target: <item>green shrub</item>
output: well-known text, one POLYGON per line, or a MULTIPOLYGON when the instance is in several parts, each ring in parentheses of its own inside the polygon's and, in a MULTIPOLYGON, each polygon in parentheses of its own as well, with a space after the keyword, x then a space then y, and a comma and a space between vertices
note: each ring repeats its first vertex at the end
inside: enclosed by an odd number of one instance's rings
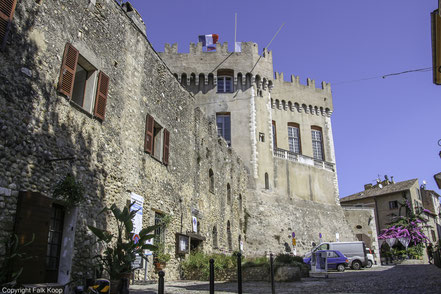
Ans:
POLYGON ((269 268, 270 264, 268 259, 264 256, 262 257, 248 258, 244 259, 243 263, 242 264, 242 268, 253 267, 265 266, 265 267, 269 268))
POLYGON ((275 259, 275 263, 286 264, 290 264, 303 263, 303 258, 299 256, 294 256, 287 254, 278 254, 275 259))
POLYGON ((216 254, 206 255, 202 253, 198 252, 199 253, 190 254, 188 258, 182 263, 182 267, 185 276, 190 276, 191 273, 198 272, 201 278, 208 281, 209 275, 209 264, 210 259, 214 259, 214 269, 217 275, 224 275, 230 272, 235 270, 237 262, 237 257, 220 254, 216 254))

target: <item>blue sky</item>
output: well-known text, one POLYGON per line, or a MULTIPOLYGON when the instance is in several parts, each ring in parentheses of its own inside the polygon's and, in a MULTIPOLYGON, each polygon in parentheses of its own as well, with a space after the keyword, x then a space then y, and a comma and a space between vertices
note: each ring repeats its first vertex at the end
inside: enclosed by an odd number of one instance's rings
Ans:
POLYGON ((287 0, 281 1, 240 0, 208 1, 193 0, 183 1, 150 1, 136 0, 131 2, 140 13, 147 27, 147 36, 157 51, 163 51, 165 43, 178 43, 179 52, 188 52, 189 42, 197 42, 198 35, 215 33, 219 34, 220 42, 228 42, 231 49, 234 41, 234 13, 238 15, 237 41, 255 41, 261 50, 271 39, 281 25, 286 24, 268 49, 273 51, 274 71, 285 73, 285 80, 292 74, 299 75, 303 84, 308 76, 315 80, 317 86, 322 81, 331 82, 334 106, 332 119, 340 193, 341 197, 361 191, 365 183, 373 183, 378 176, 391 175, 397 182, 415 178, 427 181, 427 187, 440 193, 433 179, 433 175, 441 170, 441 160, 438 154, 441 148, 437 143, 440 137, 441 86, 433 85, 431 71, 421 72, 355 82, 351 81, 415 69, 432 67, 430 21, 430 12, 437 8, 438 0, 385 0, 360 1, 348 0, 326 1, 322 0, 310 1, 287 0))

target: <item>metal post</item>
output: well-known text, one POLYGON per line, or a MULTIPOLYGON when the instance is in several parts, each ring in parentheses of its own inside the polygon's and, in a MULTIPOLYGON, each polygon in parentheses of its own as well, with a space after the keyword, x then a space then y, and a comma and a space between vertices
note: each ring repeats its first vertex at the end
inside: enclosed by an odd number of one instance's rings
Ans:
POLYGON ((237 264, 238 272, 237 270, 238 282, 238 294, 242 294, 242 277, 241 260, 242 255, 243 254, 239 253, 237 255, 237 264))
POLYGON ((209 260, 210 264, 210 283, 209 281, 210 289, 210 294, 214 294, 214 259, 211 259, 209 260))
POLYGON ((272 294, 275 294, 274 276, 274 274, 273 259, 273 255, 271 252, 270 257, 270 272, 271 282, 271 286, 272 294))
POLYGON ((164 277, 165 273, 161 270, 160 272, 159 270, 158 276, 159 274, 158 289, 158 294, 164 294, 164 277))

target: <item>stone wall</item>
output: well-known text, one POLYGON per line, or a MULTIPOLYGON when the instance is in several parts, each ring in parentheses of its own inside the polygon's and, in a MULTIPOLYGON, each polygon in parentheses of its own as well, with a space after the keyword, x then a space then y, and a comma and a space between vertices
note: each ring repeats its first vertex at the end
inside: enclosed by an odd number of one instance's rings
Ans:
MULTIPOLYGON (((246 203, 247 172, 243 164, 233 150, 217 137, 214 121, 207 119, 199 109, 195 109, 194 97, 182 88, 153 49, 145 36, 115 1, 63 1, 43 1, 41 5, 31 0, 18 2, 8 43, 4 52, 0 52, 0 121, 2 131, 0 145, 0 186, 4 188, 0 200, 3 232, 12 232, 14 208, 18 191, 37 191, 51 198, 55 184, 64 178, 67 173, 72 173, 85 188, 87 200, 79 205, 75 237, 74 253, 71 279, 92 276, 93 258, 100 248, 93 245, 95 238, 86 227, 92 225, 112 230, 115 224, 112 219, 97 213, 104 207, 115 203, 122 208, 130 198, 130 192, 144 197, 143 225, 153 225, 155 213, 169 214, 172 219, 166 230, 166 247, 173 257, 167 266, 166 279, 179 278, 179 257, 174 254, 175 233, 191 231, 192 216, 196 216, 200 223, 200 235, 206 238, 201 249, 208 252, 213 251, 212 230, 217 225, 218 237, 218 251, 237 250, 243 215, 242 210, 246 203), (105 119, 100 121, 90 112, 56 91, 66 43, 71 43, 89 63, 110 77, 105 119), (144 151, 146 115, 151 115, 157 123, 170 132, 169 159, 168 166, 144 151), (214 171, 215 187, 214 194, 208 191, 208 168, 214 171), (227 228, 229 220, 233 248, 228 247, 227 228), (230 184, 232 201, 227 204, 226 185, 230 184)), ((153 278, 153 271, 149 270, 149 277, 153 278)))

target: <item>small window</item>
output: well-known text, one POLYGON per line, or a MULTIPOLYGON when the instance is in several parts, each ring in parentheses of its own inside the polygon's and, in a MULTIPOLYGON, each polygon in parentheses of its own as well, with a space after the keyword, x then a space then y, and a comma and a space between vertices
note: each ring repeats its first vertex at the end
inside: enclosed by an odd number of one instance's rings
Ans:
POLYGON ((277 149, 277 138, 276 127, 276 123, 273 119, 272 124, 272 134, 273 144, 273 148, 274 150, 277 149))
POLYGON ((362 226, 361 225, 357 225, 356 228, 357 229, 362 229, 362 226))
POLYGON ((145 136, 144 151, 152 155, 156 160, 161 161, 164 165, 168 165, 169 153, 169 139, 170 135, 168 130, 162 127, 153 117, 148 114, 146 117, 146 123, 145 136))
POLYGON ((212 169, 209 169, 209 191, 212 193, 214 193, 214 174, 212 169))
POLYGON ((59 92, 65 95, 74 103, 87 112, 91 113, 99 119, 104 120, 107 100, 109 81, 109 77, 102 72, 98 72, 97 68, 89 62, 86 58, 82 56, 78 50, 69 43, 67 43, 65 49, 59 80, 58 88, 59 92))
POLYGON ((265 173, 265 189, 269 189, 269 177, 268 173, 265 173))
POLYGON ((288 123, 288 137, 289 151, 295 153, 299 154, 301 153, 300 140, 300 134, 299 125, 294 123, 288 123))
POLYGON ((396 201, 389 201, 389 208, 390 210, 395 209, 399 208, 398 207, 398 201, 394 200, 396 201))
POLYGON ((218 243, 217 228, 216 226, 213 227, 212 235, 213 241, 212 239, 213 243, 213 248, 218 248, 218 243))
POLYGON ((165 226, 160 224, 163 224, 164 216, 164 214, 157 212, 155 212, 155 225, 161 225, 155 231, 154 244, 156 245, 163 244, 165 241, 165 226))
POLYGON ((228 113, 217 113, 216 115, 216 119, 218 135, 224 138, 228 144, 228 146, 231 146, 231 125, 230 114, 228 113))
POLYGON ((243 195, 239 194, 239 209, 241 213, 242 209, 242 204, 243 206, 242 201, 242 196, 243 195))
POLYGON ((227 235, 228 249, 231 253, 232 250, 232 236, 231 232, 230 221, 227 221, 227 235))
POLYGON ((227 185, 227 205, 231 205, 231 188, 229 182, 227 185))
POLYGON ((259 141, 261 142, 265 142, 265 137, 264 133, 260 132, 259 133, 259 141))
POLYGON ((311 130, 313 150, 313 155, 314 159, 320 160, 324 161, 323 142, 322 132, 320 127, 313 126, 311 130))

